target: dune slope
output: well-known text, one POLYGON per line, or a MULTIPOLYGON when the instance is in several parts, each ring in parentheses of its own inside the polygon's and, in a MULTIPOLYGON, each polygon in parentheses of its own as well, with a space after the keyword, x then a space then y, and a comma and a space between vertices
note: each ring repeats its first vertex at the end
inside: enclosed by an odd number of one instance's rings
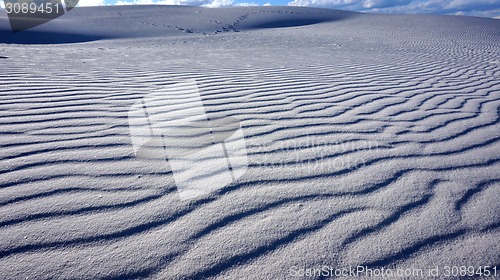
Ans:
POLYGON ((422 269, 425 273, 438 265, 442 274, 446 266, 500 266, 500 59, 500 20, 455 16, 358 14, 331 10, 285 7, 245 7, 225 9, 190 7, 129 6, 125 7, 76 8, 59 19, 25 32, 11 34, 6 14, 0 14, 0 279, 287 279, 299 274, 298 268, 347 268, 351 266, 422 269), (188 201, 180 200, 169 164, 135 157, 129 132, 128 115, 131 106, 143 97, 188 79, 197 83, 206 113, 213 117, 235 117, 242 123, 248 157, 248 170, 236 183, 188 201))

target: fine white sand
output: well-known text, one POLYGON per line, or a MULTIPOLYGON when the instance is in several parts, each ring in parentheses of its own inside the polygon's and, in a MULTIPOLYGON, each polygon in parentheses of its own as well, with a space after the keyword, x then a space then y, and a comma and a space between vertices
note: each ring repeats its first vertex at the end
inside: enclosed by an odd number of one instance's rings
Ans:
POLYGON ((156 6, 77 8, 60 18, 25 32, 12 34, 5 11, 0 14, 0 279, 291 279, 299 268, 344 268, 360 265, 376 268, 430 269, 438 266, 442 277, 446 266, 500 266, 500 20, 468 17, 427 15, 377 15, 292 7, 248 7, 221 9, 156 6), (169 164, 134 156, 127 115, 132 105, 145 96, 182 81, 196 81, 207 115, 238 118, 245 136, 248 168, 245 174, 231 184, 190 200, 180 200, 169 164))

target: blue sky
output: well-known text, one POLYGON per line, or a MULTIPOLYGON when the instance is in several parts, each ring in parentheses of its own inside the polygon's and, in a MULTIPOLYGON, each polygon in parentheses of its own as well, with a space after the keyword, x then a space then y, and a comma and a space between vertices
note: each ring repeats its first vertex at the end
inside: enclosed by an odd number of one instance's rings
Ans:
POLYGON ((79 6, 86 6, 140 4, 188 5, 197 6, 215 7, 255 5, 258 6, 266 5, 279 6, 300 6, 330 8, 353 11, 383 13, 406 13, 413 14, 417 13, 465 15, 500 18, 500 0, 80 0, 79 6))

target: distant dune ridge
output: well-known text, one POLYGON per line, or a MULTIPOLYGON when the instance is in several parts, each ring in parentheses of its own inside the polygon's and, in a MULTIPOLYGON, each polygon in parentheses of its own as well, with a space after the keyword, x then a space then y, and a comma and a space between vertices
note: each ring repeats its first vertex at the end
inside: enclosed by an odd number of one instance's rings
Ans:
POLYGON ((500 266, 500 40, 499 19, 429 15, 379 15, 294 7, 243 7, 222 9, 170 6, 115 6, 75 9, 60 18, 25 32, 12 33, 6 14, 0 14, 0 267, 0 279, 293 279, 306 269, 345 269, 355 266, 413 269, 425 273, 438 266, 441 277, 452 266, 500 266), (180 201, 169 164, 134 156, 127 117, 131 106, 148 94, 187 80, 196 81, 206 114, 212 119, 232 117, 239 120, 245 138, 248 168, 236 183, 187 201, 180 201))
POLYGON ((252 30, 266 28, 279 28, 308 25, 339 20, 355 14, 353 13, 333 10, 311 9, 296 8, 292 7, 274 8, 263 7, 255 9, 250 7, 221 9, 210 9, 197 7, 177 6, 119 6, 115 7, 101 7, 79 8, 52 22, 19 34, 9 34, 9 24, 6 18, 1 18, 0 25, 1 42, 10 43, 32 44, 71 43, 84 42, 102 39, 177 36, 184 34, 201 34, 208 35, 222 32, 252 30))

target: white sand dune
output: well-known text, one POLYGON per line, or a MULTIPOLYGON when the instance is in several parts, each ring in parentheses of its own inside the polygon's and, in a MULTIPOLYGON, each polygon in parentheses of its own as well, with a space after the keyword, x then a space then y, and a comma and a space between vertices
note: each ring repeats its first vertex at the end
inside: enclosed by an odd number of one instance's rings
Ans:
POLYGON ((360 265, 376 268, 428 269, 439 266, 442 278, 446 266, 500 266, 500 21, 495 19, 429 15, 377 15, 292 7, 246 7, 225 9, 155 6, 77 8, 60 18, 25 32, 11 33, 6 15, 0 13, 0 279, 293 279, 297 268, 344 268, 360 265), (127 116, 131 106, 146 95, 185 80, 196 81, 208 116, 238 118, 244 131, 249 168, 237 182, 192 200, 180 201, 169 165, 134 156, 127 116))

